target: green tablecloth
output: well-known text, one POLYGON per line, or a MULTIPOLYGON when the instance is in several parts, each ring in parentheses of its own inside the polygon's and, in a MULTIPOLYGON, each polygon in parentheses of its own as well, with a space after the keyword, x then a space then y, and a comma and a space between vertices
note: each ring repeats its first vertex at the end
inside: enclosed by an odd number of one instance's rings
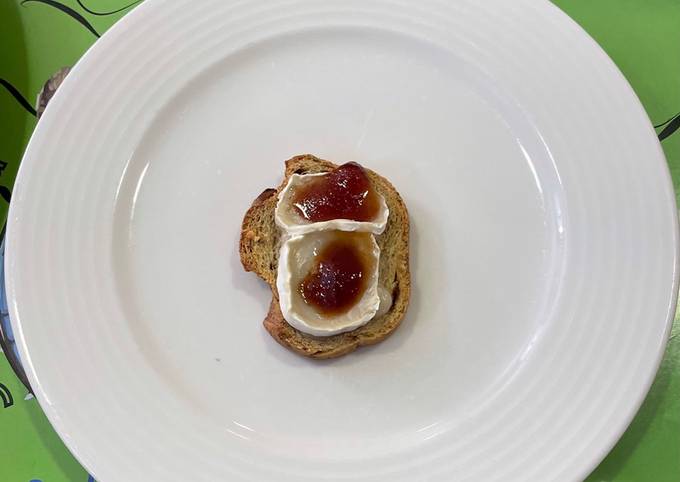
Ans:
MULTIPOLYGON (((73 65, 98 36, 134 6, 127 7, 128 0, 25 0, 0 0, 0 181, 0 220, 5 219, 8 199, 23 150, 35 125, 35 98, 45 81, 62 67, 73 65)), ((634 88, 655 124, 661 124, 680 112, 680 0, 554 0, 556 4, 584 27, 612 57, 634 88)), ((680 336, 680 321, 677 317, 663 363, 647 399, 633 422, 616 447, 587 480, 592 481, 643 482, 680 482, 680 336)), ((72 482, 92 480, 72 457, 54 432, 37 404, 15 376, 5 358, 0 356, 0 412, 0 482, 72 482)), ((680 130, 662 141, 677 192, 680 192, 680 130)), ((656 130, 669 134, 680 119, 656 130)))

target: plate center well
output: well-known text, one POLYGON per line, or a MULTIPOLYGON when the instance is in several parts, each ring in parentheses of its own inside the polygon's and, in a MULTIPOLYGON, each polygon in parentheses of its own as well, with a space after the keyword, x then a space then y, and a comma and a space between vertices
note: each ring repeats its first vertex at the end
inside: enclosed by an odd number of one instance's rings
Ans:
POLYGON ((346 453, 366 454, 366 446, 356 446, 358 438, 379 450, 385 437, 393 438, 393 445, 420 443, 447 428, 499 393, 526 360, 550 320, 563 259, 562 207, 559 179, 540 137, 508 94, 501 95, 491 80, 451 52, 392 33, 340 29, 328 32, 310 31, 258 44, 226 58, 182 90, 159 114, 135 151, 122 180, 116 212, 114 254, 120 296, 140 351, 167 383, 167 387, 195 410, 232 433, 295 454, 301 449, 330 451, 341 446, 346 453), (356 160, 388 178, 402 194, 411 215, 412 304, 402 326, 386 341, 339 359, 321 362, 304 359, 279 346, 261 326, 270 298, 268 287, 253 274, 243 272, 238 259, 238 237, 243 214, 261 190, 279 184, 285 159, 306 152, 337 162, 356 160))

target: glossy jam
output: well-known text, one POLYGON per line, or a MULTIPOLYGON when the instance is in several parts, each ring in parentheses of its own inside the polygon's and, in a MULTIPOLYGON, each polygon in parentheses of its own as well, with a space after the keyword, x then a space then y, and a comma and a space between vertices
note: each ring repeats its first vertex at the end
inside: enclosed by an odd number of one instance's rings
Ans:
POLYGON ((365 251, 370 244, 370 235, 365 233, 344 233, 338 232, 337 237, 324 246, 317 255, 314 266, 299 286, 299 291, 305 302, 312 306, 320 313, 326 315, 335 315, 345 312, 358 302, 366 289, 367 279, 372 268, 372 263, 365 251))
POLYGON ((371 221, 379 214, 380 205, 379 198, 362 166, 354 162, 350 162, 340 166, 326 175, 317 178, 297 190, 293 195, 292 202, 297 212, 305 219, 311 222, 320 222, 335 219, 346 219, 356 221, 371 221))

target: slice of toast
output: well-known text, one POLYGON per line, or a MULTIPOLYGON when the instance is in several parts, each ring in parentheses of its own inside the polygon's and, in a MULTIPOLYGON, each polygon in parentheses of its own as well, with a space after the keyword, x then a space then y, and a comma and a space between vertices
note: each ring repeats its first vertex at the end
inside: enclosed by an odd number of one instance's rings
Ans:
POLYGON ((242 225, 239 250, 242 264, 246 271, 252 271, 269 284, 272 291, 272 298, 269 311, 263 323, 268 332, 282 345, 302 355, 319 359, 338 357, 354 350, 359 346, 373 344, 383 340, 397 328, 405 315, 409 303, 410 293, 409 248, 409 222, 407 209, 401 197, 389 181, 372 171, 365 169, 376 190, 384 197, 389 209, 389 216, 385 232, 375 237, 381 251, 379 265, 379 284, 392 293, 393 301, 391 308, 387 313, 352 331, 326 337, 315 337, 299 331, 286 322, 280 310, 276 281, 281 232, 275 222, 274 214, 278 194, 285 186, 292 173, 303 174, 325 172, 337 168, 335 164, 307 154, 294 157, 285 162, 285 178, 278 188, 267 189, 258 196, 246 213, 242 225))

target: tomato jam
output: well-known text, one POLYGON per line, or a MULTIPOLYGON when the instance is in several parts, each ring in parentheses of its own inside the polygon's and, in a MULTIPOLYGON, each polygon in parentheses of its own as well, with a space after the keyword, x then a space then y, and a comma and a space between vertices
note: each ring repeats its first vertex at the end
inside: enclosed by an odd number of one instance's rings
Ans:
POLYGON ((337 219, 346 219, 356 221, 371 221, 376 217, 380 209, 379 197, 362 166, 354 162, 350 162, 340 166, 326 175, 315 178, 295 192, 292 199, 292 203, 298 213, 305 219, 311 222, 319 222, 337 219))
POLYGON ((300 284, 299 291, 305 302, 311 305, 319 312, 325 315, 336 315, 344 312, 356 304, 363 295, 366 289, 367 280, 373 268, 373 262, 370 258, 371 235, 366 233, 337 232, 333 240, 324 246, 317 255, 314 266, 300 284))

